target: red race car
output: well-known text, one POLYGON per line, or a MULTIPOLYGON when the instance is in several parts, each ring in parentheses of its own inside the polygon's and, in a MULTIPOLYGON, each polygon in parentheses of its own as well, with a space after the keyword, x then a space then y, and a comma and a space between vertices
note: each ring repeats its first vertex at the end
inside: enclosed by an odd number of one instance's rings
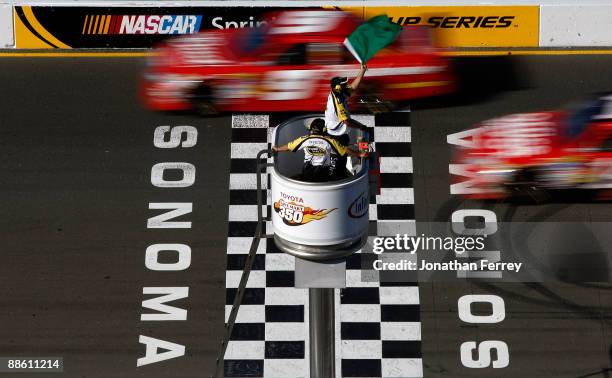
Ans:
POLYGON ((475 129, 461 133, 459 138, 449 137, 449 142, 461 146, 454 163, 449 166, 450 173, 454 175, 450 193, 478 199, 499 199, 507 197, 515 197, 541 202, 548 199, 553 190, 566 189, 588 189, 600 199, 609 199, 612 186, 612 94, 602 94, 588 99, 565 110, 508 115, 483 122, 475 129))
MULTIPOLYGON (((330 89, 329 80, 335 76, 355 77, 360 65, 342 43, 361 21, 347 13, 328 10, 293 10, 271 14, 256 28, 212 30, 168 40, 157 49, 157 53, 150 58, 142 79, 140 91, 145 106, 154 110, 185 110, 194 109, 203 114, 212 114, 225 111, 322 111, 330 89)), ((360 89, 352 98, 352 109, 365 108, 376 111, 379 105, 387 105, 406 100, 451 92, 454 88, 454 79, 447 59, 432 48, 429 28, 413 27, 404 30, 393 44, 380 52, 368 62, 368 71, 360 89)))

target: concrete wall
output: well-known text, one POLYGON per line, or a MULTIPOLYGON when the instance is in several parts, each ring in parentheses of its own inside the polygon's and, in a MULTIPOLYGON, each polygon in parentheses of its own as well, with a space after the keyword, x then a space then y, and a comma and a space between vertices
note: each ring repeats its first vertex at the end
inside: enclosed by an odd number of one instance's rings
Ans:
POLYGON ((14 47, 13 17, 12 16, 12 5, 8 3, 0 3, 0 48, 14 47))
POLYGON ((588 47, 605 46, 612 46, 612 4, 606 5, 540 5, 540 30, 539 43, 540 47, 557 47, 580 46, 588 47))

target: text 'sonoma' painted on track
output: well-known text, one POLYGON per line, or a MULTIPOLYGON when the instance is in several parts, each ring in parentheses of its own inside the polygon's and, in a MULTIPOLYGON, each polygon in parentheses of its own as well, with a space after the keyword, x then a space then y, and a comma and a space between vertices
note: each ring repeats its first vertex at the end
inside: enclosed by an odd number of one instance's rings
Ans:
MULTIPOLYGON (((150 287, 146 286, 142 290, 143 298, 140 322, 156 322, 156 323, 168 321, 187 321, 187 309, 166 303, 189 298, 189 286, 150 287)), ((145 269, 156 272, 183 271, 189 268, 191 264, 191 249, 189 245, 181 243, 154 243, 147 247, 144 256, 145 269), (160 259, 161 251, 166 255, 173 254, 172 259, 160 259)), ((151 183, 154 187, 172 189, 168 193, 192 186, 195 182, 196 172, 195 166, 187 162, 161 162, 153 165, 151 169, 151 183), (173 171, 180 172, 180 178, 175 180, 166 180, 163 175, 167 171, 173 171)), ((147 229, 165 229, 169 233, 174 229, 191 229, 192 223, 186 220, 176 220, 176 218, 190 214, 194 204, 190 202, 148 202, 148 208, 156 213, 147 219, 147 229)), ((171 341, 156 338, 140 334, 138 342, 145 345, 145 354, 137 359, 136 363, 138 367, 155 363, 185 355, 185 346, 171 341)), ((190 148, 197 144, 197 128, 190 126, 160 126, 155 129, 153 141, 155 147, 163 149, 190 148)))
MULTIPOLYGON (((501 340, 479 340, 476 336, 473 340, 464 340, 459 347, 460 361, 465 368, 474 369, 482 369, 487 368, 497 369, 506 368, 510 363, 510 353, 507 343, 501 340)), ((501 296, 489 294, 467 294, 459 297, 457 302, 458 316, 461 321, 471 324, 494 324, 501 323, 505 318, 505 302, 501 296), (473 315, 471 303, 487 303, 491 305, 491 313, 487 315, 473 315)), ((497 217, 493 211, 484 209, 462 209, 454 211, 451 215, 452 227, 453 232, 459 235, 478 235, 487 236, 496 233, 498 228, 497 217), (467 227, 468 218, 478 218, 483 220, 481 228, 467 227)), ((447 136, 447 142, 451 145, 470 148, 473 131, 469 130, 447 136)), ((458 257, 484 258, 493 262, 501 261, 501 254, 499 250, 493 251, 481 250, 483 251, 468 252, 458 257)), ((474 272, 468 271, 458 271, 457 276, 461 278, 501 278, 503 272, 499 271, 474 272)), ((450 194, 469 194, 471 179, 463 182, 452 184, 450 190, 450 194)), ((449 173, 461 175, 464 170, 458 164, 449 164, 449 173)))

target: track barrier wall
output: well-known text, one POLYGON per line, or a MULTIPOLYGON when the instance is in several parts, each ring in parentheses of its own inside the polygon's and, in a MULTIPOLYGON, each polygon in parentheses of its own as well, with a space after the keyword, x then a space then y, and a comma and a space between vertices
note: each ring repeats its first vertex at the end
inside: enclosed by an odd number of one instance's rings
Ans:
POLYGON ((547 47, 583 46, 587 47, 612 46, 612 12, 612 2, 607 5, 543 5, 540 7, 541 19, 541 26, 539 40, 539 46, 547 47))
POLYGON ((7 3, 0 3, 0 48, 14 47, 13 19, 12 18, 12 6, 7 3))
POLYGON ((563 2, 518 0, 512 5, 501 4, 471 5, 467 2, 444 2, 401 1, 389 6, 380 1, 362 2, 357 1, 347 2, 309 2, 289 1, 243 1, 183 2, 167 3, 107 1, 27 2, 0 2, 0 48, 34 49, 73 48, 150 48, 157 42, 171 35, 192 33, 208 29, 256 26, 265 13, 289 7, 334 8, 345 10, 365 19, 385 12, 396 22, 405 25, 428 25, 435 29, 438 45, 451 48, 558 47, 612 47, 612 1, 594 0, 587 5, 581 5, 577 2, 563 4, 563 2))

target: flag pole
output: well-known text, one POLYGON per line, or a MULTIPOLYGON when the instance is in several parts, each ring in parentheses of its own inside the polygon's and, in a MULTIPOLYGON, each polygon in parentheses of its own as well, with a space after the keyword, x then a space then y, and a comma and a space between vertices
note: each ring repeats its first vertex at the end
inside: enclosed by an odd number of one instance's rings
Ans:
POLYGON ((335 378, 335 343, 334 288, 309 288, 309 320, 310 348, 310 376, 320 378, 335 378))

